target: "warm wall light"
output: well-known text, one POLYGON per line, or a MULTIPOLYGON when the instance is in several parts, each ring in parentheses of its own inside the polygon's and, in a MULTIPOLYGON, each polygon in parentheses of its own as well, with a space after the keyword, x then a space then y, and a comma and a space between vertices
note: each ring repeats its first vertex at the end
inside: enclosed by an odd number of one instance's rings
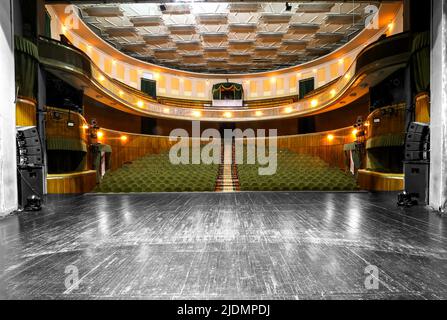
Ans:
POLYGON ((143 108, 144 104, 144 102, 140 100, 140 101, 137 102, 137 106, 140 108, 143 108))
POLYGON ((337 90, 333 89, 330 91, 331 97, 335 97, 336 93, 336 91, 337 90))
POLYGON ((232 113, 230 112, 226 112, 222 115, 226 118, 231 118, 232 117, 232 113))
POLYGON ((121 96, 121 98, 124 94, 124 93, 121 89, 119 92, 119 96, 121 96))
POLYGON ((351 77, 349 74, 346 74, 345 77, 345 79, 349 80, 351 77))
POLYGON ((87 51, 91 51, 92 47, 91 45, 87 45, 87 51))
POLYGON ((112 65, 116 65, 117 61, 114 59, 112 59, 112 65))
POLYGON ((313 99, 311 102, 311 107, 316 107, 318 104, 318 100, 317 99, 313 99))
POLYGON ((338 60, 338 62, 340 65, 344 63, 344 59, 342 58, 338 60))
POLYGON ((121 135, 120 138, 120 139, 122 142, 126 142, 128 139, 129 138, 125 135, 121 135))
POLYGON ((200 117, 201 116, 201 112, 199 111, 193 111, 192 114, 194 117, 200 117))
POLYGON ((300 78, 301 78, 302 74, 301 73, 297 73, 297 77, 300 78))
POLYGON ((81 127, 84 129, 89 129, 89 126, 86 124, 85 124, 81 127))
POLYGON ((313 73, 317 73, 317 69, 313 69, 313 71, 312 69, 313 73))
POLYGON ((327 140, 329 141, 333 141, 334 139, 334 135, 330 134, 327 135, 327 140))
POLYGON ((258 111, 255 112, 255 115, 258 116, 262 116, 263 114, 263 112, 258 110, 258 111))
POLYGON ((67 27, 66 26, 62 24, 61 26, 61 30, 63 34, 65 34, 67 30, 67 27))
POLYGON ((352 131, 352 135, 355 136, 357 136, 358 130, 357 129, 353 129, 352 131))
POLYGON ((276 76, 275 78, 274 76, 270 78, 270 82, 273 83, 277 82, 276 81, 276 76))
POLYGON ((158 80, 159 79, 160 75, 159 73, 154 73, 154 80, 158 80))
POLYGON ((369 121, 366 121, 364 124, 364 126, 369 127, 370 125, 369 121))
POLYGON ((287 113, 291 113, 293 111, 292 107, 288 107, 284 109, 284 112, 287 113))
POLYGON ((394 22, 390 22, 388 25, 388 31, 392 32, 394 30, 394 26, 395 26, 394 22))
POLYGON ((106 79, 105 78, 103 75, 100 75, 98 78, 99 81, 102 82, 106 79))
POLYGON ((98 131, 97 134, 97 139, 100 140, 104 138, 104 133, 102 131, 98 131))
POLYGON ((163 112, 168 114, 169 112, 170 114, 170 109, 169 108, 165 108, 164 107, 163 112))

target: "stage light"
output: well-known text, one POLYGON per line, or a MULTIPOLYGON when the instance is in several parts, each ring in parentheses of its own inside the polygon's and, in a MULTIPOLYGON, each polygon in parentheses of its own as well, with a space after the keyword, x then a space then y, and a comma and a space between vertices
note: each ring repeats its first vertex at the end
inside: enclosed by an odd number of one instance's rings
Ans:
POLYGON ((137 106, 140 108, 143 108, 144 106, 144 102, 140 100, 140 101, 137 102, 137 106))
POLYGON ((255 112, 255 115, 258 116, 262 116, 263 114, 263 112, 258 110, 258 111, 255 112))
POLYGON ((293 111, 292 107, 288 107, 286 108, 285 108, 284 112, 287 113, 291 113, 293 111))
POLYGON ((128 139, 128 137, 126 135, 122 135, 121 137, 120 135, 120 139, 122 142, 126 142, 128 139))
POLYGON ((231 118, 232 117, 232 113, 230 112, 226 112, 223 114, 225 118, 231 118))
POLYGON ((318 100, 317 99, 313 99, 311 102, 311 107, 316 107, 318 104, 318 100))
POLYGON ((200 117, 201 117, 201 112, 199 111, 194 111, 193 110, 192 115, 197 118, 200 117))
POLYGON ((97 134, 97 139, 100 140, 104 138, 104 133, 102 131, 98 131, 97 134))
POLYGON ((334 135, 330 134, 327 135, 327 140, 330 142, 334 140, 334 135))

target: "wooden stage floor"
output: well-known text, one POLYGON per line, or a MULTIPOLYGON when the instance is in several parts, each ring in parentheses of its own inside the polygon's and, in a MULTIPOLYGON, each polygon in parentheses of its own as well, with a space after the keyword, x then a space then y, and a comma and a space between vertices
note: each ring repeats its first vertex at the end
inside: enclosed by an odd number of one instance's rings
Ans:
POLYGON ((447 220, 421 207, 406 209, 396 208, 396 194, 266 192, 262 193, 209 193, 60 196, 50 197, 43 212, 23 213, 0 220, 0 298, 5 299, 116 299, 409 299, 447 299, 447 220), (369 265, 377 267, 379 283, 378 289, 364 271, 369 265), (365 281, 373 286, 365 287, 365 281))

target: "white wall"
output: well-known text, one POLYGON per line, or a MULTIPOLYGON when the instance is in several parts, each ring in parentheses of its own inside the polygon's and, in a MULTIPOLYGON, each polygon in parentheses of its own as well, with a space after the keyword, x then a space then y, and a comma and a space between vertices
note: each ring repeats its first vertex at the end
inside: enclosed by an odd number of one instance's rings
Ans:
POLYGON ((0 93, 1 97, 0 116, 0 216, 8 214, 17 209, 18 202, 17 197, 16 160, 15 129, 15 91, 14 58, 13 35, 11 16, 11 0, 0 0, 0 93))

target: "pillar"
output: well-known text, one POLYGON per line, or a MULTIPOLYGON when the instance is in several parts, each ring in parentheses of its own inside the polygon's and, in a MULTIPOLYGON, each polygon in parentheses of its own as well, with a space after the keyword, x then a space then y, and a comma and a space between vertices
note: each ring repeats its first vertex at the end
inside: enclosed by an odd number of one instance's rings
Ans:
POLYGON ((447 38, 447 0, 432 0, 431 21, 431 103, 430 111, 431 113, 431 133, 430 142, 431 146, 430 175, 429 204, 433 209, 444 211, 446 207, 447 197, 447 80, 446 76, 447 62, 446 44, 447 38))
POLYGON ((12 17, 12 0, 2 0, 0 3, 0 61, 0 86, 2 101, 2 105, 0 108, 0 216, 6 215, 17 209, 18 204, 17 195, 16 145, 15 135, 15 82, 14 59, 14 51, 12 17))

